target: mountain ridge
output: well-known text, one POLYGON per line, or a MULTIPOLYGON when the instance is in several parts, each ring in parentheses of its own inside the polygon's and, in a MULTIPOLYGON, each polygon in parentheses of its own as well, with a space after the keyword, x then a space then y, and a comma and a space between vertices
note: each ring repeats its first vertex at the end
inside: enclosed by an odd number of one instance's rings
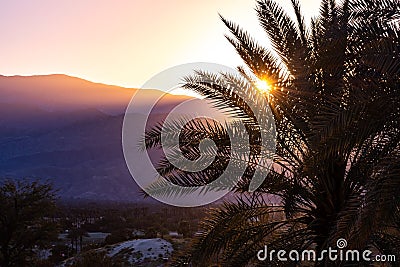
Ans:
MULTIPOLYGON (((191 97, 170 95, 155 89, 129 89, 117 86, 91 82, 84 79, 61 74, 51 75, 17 76, 0 76, 0 180, 9 179, 38 179, 52 182, 59 191, 61 199, 80 199, 102 201, 106 200, 140 202, 154 200, 148 199, 144 200, 139 193, 139 189, 127 169, 122 150, 122 124, 125 111, 134 93, 138 90, 143 90, 144 94, 139 95, 135 102, 139 108, 147 109, 154 97, 164 97, 147 120, 158 120, 164 116, 163 114, 175 106, 191 97)), ((146 120, 147 114, 137 113, 135 119, 142 122, 146 120)), ((141 158, 135 159, 140 162, 141 158)))

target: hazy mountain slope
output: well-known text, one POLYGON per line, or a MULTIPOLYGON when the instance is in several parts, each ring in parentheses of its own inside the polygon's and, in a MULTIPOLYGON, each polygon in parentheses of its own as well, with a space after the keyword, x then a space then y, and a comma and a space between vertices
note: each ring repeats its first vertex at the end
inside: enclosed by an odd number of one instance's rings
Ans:
MULTIPOLYGON (((28 177, 52 180, 63 198, 76 198, 110 200, 120 200, 143 201, 142 197, 138 193, 138 188, 129 173, 122 154, 121 135, 123 116, 125 109, 136 89, 130 89, 93 83, 80 79, 63 75, 47 75, 43 76, 20 77, 22 76, 10 77, 0 76, 0 177, 14 179, 28 177)), ((189 97, 168 95, 154 112, 156 118, 163 117, 162 113, 189 97)), ((145 95, 138 103, 144 107, 151 104, 145 95)), ((158 90, 146 90, 147 95, 164 95, 158 90)), ((144 120, 145 116, 141 114, 136 114, 137 120, 144 120)))

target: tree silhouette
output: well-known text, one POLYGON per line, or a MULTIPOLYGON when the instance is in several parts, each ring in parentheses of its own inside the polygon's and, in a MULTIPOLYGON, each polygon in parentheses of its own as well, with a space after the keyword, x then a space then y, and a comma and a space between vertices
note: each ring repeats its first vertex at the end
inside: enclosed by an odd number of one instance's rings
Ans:
MULTIPOLYGON (((242 266, 261 263, 256 261, 256 252, 264 247, 302 250, 313 249, 320 252, 328 247, 335 247, 338 238, 346 238, 349 250, 371 248, 383 254, 394 254, 400 257, 399 213, 400 203, 400 166, 399 89, 400 59, 399 26, 394 19, 399 17, 400 1, 343 0, 340 4, 333 0, 322 0, 319 17, 312 19, 310 27, 305 24, 298 0, 291 0, 295 15, 294 21, 274 0, 257 1, 257 15, 272 44, 271 49, 260 46, 240 26, 220 17, 233 36, 226 36, 248 67, 238 67, 242 77, 198 71, 190 77, 186 77, 184 87, 200 94, 216 106, 246 123, 250 138, 251 154, 246 160, 248 165, 235 190, 240 193, 235 201, 227 202, 204 222, 204 229, 191 252, 193 262, 200 266, 217 257, 227 266, 242 266), (266 98, 275 120, 277 145, 273 164, 262 185, 253 193, 247 193, 249 184, 261 159, 260 125, 239 93, 241 89, 253 102, 262 97, 266 98), (256 89, 257 80, 268 81, 271 89, 267 92, 256 89)), ((193 159, 199 155, 198 143, 205 137, 212 138, 219 150, 211 167, 194 174, 175 167, 164 158, 156 168, 164 178, 176 184, 188 187, 206 183, 217 178, 228 162, 241 156, 229 154, 230 138, 223 128, 199 120, 180 131, 180 150, 190 152, 188 158, 193 159)), ((161 147, 161 124, 145 133, 146 148, 161 147)), ((164 129, 172 132, 177 130, 172 125, 164 129)), ((334 263, 320 262, 315 265, 325 266, 334 263)), ((268 262, 268 267, 285 263, 268 262)), ((172 193, 154 190, 159 194, 172 193)), ((346 264, 337 261, 334 266, 346 264)))
POLYGON ((75 252, 77 253, 82 251, 82 247, 83 237, 87 237, 89 236, 87 231, 83 228, 79 227, 75 228, 74 228, 69 232, 67 237, 71 239, 71 246, 73 250, 75 247, 75 252), (79 247, 78 244, 78 239, 79 241, 79 247))
POLYGON ((183 220, 179 222, 178 233, 182 234, 184 238, 189 237, 190 235, 190 223, 187 221, 185 220, 183 220))
POLYGON ((54 223, 46 220, 46 216, 50 216, 55 209, 55 194, 50 184, 41 184, 37 182, 17 181, 19 182, 9 181, 4 181, 0 187, 0 266, 8 267, 9 266, 24 266, 35 259, 35 247, 39 248, 51 240, 55 240, 57 232, 54 223))

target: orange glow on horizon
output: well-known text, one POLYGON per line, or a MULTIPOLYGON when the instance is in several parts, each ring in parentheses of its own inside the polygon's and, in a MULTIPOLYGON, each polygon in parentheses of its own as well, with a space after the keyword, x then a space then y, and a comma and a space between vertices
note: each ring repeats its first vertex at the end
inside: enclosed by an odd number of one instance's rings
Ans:
MULTIPOLYGON (((93 0, 67 1, 40 0, 40 1, 21 0, 17 1, 3 1, 0 11, 2 40, 0 44, 0 75, 28 75, 65 74, 96 82, 134 88, 139 88, 154 75, 170 67, 182 64, 196 62, 208 62, 221 64, 233 68, 244 63, 223 35, 230 32, 219 18, 218 13, 237 23, 251 35, 261 45, 271 49, 271 44, 260 24, 255 11, 256 1, 243 0, 195 1, 172 0, 168 1, 159 0, 151 1, 145 0, 97 1, 93 0)), ((319 11, 319 0, 300 0, 307 24, 319 11)), ((278 2, 294 20, 295 16, 290 0, 282 0, 278 2)))

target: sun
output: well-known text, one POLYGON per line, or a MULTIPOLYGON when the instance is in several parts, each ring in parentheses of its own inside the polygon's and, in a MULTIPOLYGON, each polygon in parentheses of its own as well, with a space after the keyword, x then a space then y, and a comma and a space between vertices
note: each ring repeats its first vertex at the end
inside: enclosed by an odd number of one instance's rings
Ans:
POLYGON ((258 80, 255 84, 256 88, 260 90, 261 92, 266 93, 270 93, 270 92, 272 89, 271 85, 269 85, 267 81, 263 80, 258 80))

